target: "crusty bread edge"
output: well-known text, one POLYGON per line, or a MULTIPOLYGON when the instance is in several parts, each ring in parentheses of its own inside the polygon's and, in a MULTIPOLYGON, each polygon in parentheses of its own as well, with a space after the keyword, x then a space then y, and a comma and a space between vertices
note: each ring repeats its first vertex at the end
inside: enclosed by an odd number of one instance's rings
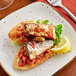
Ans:
POLYGON ((9 38, 19 44, 24 44, 24 42, 19 40, 19 38, 15 38, 11 37, 11 32, 13 32, 16 26, 20 25, 22 23, 35 23, 35 21, 33 20, 29 20, 31 21, 23 21, 19 23, 12 28, 8 34, 9 38))
POLYGON ((14 61, 14 65, 13 65, 15 69, 25 70, 33 68, 44 62, 54 55, 55 53, 51 51, 50 50, 50 54, 46 56, 45 56, 40 60, 38 61, 40 62, 35 63, 35 64, 22 67, 20 67, 17 65, 18 53, 17 54, 15 57, 14 61))
MULTIPOLYGON (((26 70, 33 68, 44 62, 54 55, 55 53, 51 51, 50 50, 50 54, 49 55, 44 57, 38 62, 32 65, 21 67, 20 67, 17 65, 18 53, 17 54, 15 57, 13 65, 15 69, 26 70)), ((30 21, 23 21, 23 23, 36 23, 32 20, 30 21)), ((18 52, 19 52, 19 51, 18 50, 18 52)))

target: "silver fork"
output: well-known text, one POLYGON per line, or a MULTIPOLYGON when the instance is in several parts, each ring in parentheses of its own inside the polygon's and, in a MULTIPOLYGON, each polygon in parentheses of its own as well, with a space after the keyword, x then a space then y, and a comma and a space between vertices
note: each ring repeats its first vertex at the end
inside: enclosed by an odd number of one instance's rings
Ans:
POLYGON ((59 6, 65 10, 76 23, 76 18, 67 8, 62 5, 61 0, 47 0, 51 5, 55 6, 59 6))

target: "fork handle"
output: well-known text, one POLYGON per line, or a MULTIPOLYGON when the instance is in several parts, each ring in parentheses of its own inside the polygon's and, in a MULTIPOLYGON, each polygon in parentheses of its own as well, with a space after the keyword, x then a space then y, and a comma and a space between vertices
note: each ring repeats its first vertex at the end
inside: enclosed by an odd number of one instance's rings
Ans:
POLYGON ((65 6, 61 5, 59 6, 64 9, 70 16, 76 23, 76 18, 65 6))

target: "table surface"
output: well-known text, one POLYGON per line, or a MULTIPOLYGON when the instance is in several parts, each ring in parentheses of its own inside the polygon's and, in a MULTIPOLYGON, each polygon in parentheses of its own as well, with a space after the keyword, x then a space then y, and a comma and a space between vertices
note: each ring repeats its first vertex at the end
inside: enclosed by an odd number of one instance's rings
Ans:
MULTIPOLYGON (((15 0, 11 6, 5 9, 0 11, 0 20, 9 14, 15 11, 16 10, 17 10, 33 2, 33 0, 15 0)), ((76 76, 76 56, 72 61, 65 66, 63 68, 53 75, 54 76, 67 76, 65 75, 70 76, 76 76)), ((0 76, 8 76, 6 72, 3 70, 1 66, 0 67, 0 76)))

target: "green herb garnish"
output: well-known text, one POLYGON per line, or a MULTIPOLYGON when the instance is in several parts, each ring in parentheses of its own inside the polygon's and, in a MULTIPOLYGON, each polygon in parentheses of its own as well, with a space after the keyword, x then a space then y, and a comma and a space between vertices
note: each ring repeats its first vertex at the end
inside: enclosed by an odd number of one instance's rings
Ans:
POLYGON ((44 19, 43 24, 50 24, 50 21, 49 20, 45 20, 44 19))
POLYGON ((13 41, 12 44, 20 46, 22 46, 22 45, 17 43, 13 41))
POLYGON ((39 19, 35 22, 38 24, 40 24, 42 22, 41 19, 39 19))
POLYGON ((55 38, 54 42, 56 45, 59 41, 60 43, 61 37, 60 35, 62 34, 62 24, 60 24, 56 26, 55 27, 56 39, 55 38))

